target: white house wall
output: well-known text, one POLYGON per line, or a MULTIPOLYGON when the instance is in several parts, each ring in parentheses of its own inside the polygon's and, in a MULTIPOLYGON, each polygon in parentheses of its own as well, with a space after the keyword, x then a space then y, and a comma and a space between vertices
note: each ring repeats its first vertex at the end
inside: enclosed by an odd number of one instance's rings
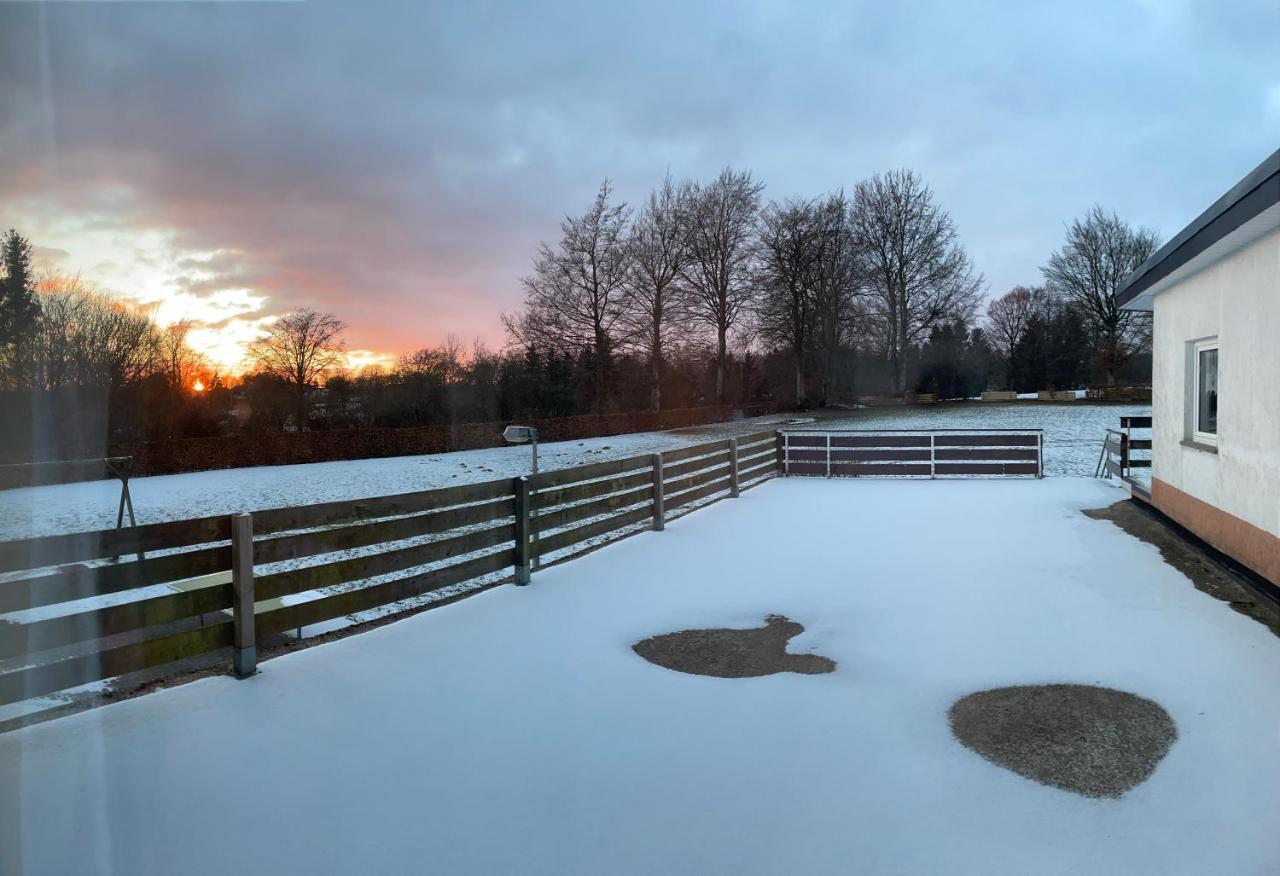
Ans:
POLYGON ((1280 538, 1280 232, 1274 232, 1155 296, 1153 384, 1153 478, 1280 538), (1218 453, 1186 446, 1190 414, 1188 342, 1216 336, 1219 340, 1218 453))

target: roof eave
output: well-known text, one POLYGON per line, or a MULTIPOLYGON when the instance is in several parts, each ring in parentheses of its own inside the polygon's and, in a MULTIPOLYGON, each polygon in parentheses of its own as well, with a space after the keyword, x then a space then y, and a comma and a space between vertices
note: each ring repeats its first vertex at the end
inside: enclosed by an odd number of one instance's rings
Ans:
POLYGON ((1116 293, 1117 304, 1125 309, 1150 310, 1152 294, 1144 294, 1160 281, 1205 252, 1216 243, 1249 221, 1280 202, 1280 150, 1277 150, 1249 174, 1149 258, 1125 280, 1116 293))

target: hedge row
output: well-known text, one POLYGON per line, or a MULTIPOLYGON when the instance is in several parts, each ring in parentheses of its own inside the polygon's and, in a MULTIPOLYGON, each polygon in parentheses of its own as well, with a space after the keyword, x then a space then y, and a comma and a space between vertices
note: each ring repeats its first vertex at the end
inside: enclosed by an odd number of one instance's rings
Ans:
MULTIPOLYGON (((108 450, 108 455, 133 457, 133 476, 171 474, 220 469, 427 454, 502 446, 506 421, 458 425, 404 428, 374 428, 272 433, 157 442, 113 444, 108 450)), ((555 441, 695 426, 728 420, 733 414, 730 406, 711 406, 654 412, 646 411, 577 416, 520 422, 537 427, 542 441, 555 441)), ((0 474, 0 488, 22 485, 17 480, 32 481, 32 474, 10 471, 0 474)), ((38 482, 49 483, 78 478, 49 471, 39 473, 38 482)))

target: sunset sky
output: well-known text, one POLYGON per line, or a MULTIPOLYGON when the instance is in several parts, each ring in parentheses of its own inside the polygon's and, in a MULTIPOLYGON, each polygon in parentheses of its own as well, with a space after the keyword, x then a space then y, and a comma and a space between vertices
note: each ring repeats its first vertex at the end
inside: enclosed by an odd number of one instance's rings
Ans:
POLYGON ((1260 2, 932 3, 323 3, 298 3, 0 3, 0 225, 19 228, 52 267, 155 309, 158 320, 196 319, 195 343, 229 369, 263 322, 300 305, 334 312, 349 323, 348 341, 362 362, 436 343, 448 333, 504 344, 498 314, 520 305, 520 280, 540 239, 554 239, 561 214, 583 209, 604 176, 614 177, 620 197, 636 202, 665 173, 706 179, 726 164, 748 168, 767 184, 766 196, 815 195, 903 165, 920 171, 951 215, 993 294, 1039 279, 1038 268, 1062 238, 1063 224, 1097 202, 1169 237, 1280 144, 1280 2, 1260 2))

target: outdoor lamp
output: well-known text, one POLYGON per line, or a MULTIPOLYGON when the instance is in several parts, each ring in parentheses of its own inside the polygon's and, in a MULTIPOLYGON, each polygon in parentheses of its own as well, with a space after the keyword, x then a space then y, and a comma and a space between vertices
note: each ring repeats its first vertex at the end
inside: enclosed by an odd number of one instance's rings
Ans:
POLYGON ((512 425, 504 429, 503 436, 508 443, 517 444, 530 443, 532 448, 532 474, 536 475, 538 471, 538 456, 537 452, 538 432, 536 428, 530 426, 512 425))

